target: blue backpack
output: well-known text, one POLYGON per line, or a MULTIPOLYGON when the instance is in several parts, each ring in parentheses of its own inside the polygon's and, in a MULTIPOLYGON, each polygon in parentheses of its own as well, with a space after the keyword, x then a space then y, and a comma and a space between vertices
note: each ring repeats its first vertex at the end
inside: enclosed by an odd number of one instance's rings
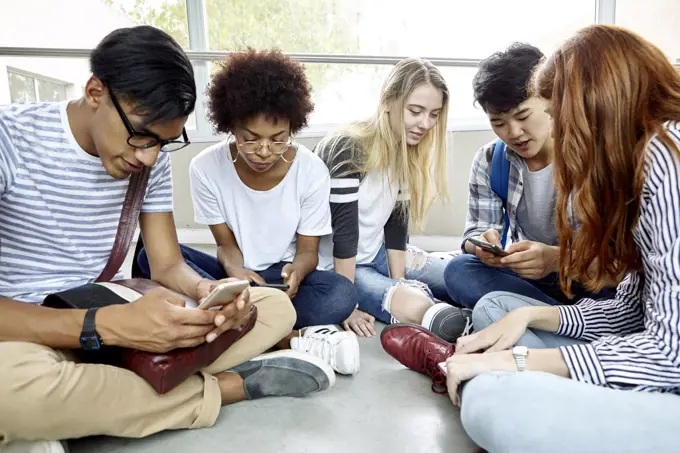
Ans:
POLYGON ((502 234, 501 243, 503 248, 505 247, 510 226, 507 203, 508 193, 509 175, 511 164, 506 155, 506 147, 505 143, 498 139, 494 147, 491 162, 491 166, 490 180, 492 191, 501 198, 503 202, 504 224, 504 229, 502 234))

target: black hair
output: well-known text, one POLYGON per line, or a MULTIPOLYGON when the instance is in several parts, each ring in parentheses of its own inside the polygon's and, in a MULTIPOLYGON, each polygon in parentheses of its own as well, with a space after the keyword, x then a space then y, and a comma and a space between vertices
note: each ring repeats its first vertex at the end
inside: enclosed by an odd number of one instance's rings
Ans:
POLYGON ((473 89, 475 102, 479 104, 486 113, 498 114, 506 112, 516 107, 531 96, 528 86, 531 77, 536 66, 540 63, 544 56, 538 48, 525 43, 514 43, 502 52, 496 52, 481 62, 478 71, 473 79, 473 89))
POLYGON ((90 68, 93 75, 100 79, 107 88, 123 101, 135 104, 135 114, 145 117, 146 124, 161 121, 168 121, 187 116, 194 111, 197 94, 193 68, 187 56, 178 43, 169 35, 163 31, 149 25, 118 29, 107 35, 92 52, 90 58, 90 68))
POLYGON ((307 125, 308 118, 314 107, 311 97, 312 88, 306 77, 304 65, 285 55, 278 49, 268 50, 249 50, 230 53, 213 76, 208 92, 208 104, 209 118, 217 132, 233 132, 234 127, 262 113, 270 118, 290 120, 291 133, 294 134, 307 125))

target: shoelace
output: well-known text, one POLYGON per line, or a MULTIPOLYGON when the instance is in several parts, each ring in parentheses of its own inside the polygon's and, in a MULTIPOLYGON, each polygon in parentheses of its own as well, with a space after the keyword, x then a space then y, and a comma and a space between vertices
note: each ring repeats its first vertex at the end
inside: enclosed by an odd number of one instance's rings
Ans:
POLYGON ((435 353, 431 350, 427 349, 424 358, 423 367, 432 378, 433 383, 431 387, 432 391, 438 394, 442 394, 447 392, 446 381, 446 376, 442 370, 438 367, 438 363, 443 362, 445 359, 442 354, 435 353))
POLYGON ((315 333, 311 333, 305 336, 299 333, 299 345, 302 349, 311 354, 320 358, 329 363, 332 359, 333 353, 333 346, 328 339, 328 335, 326 335, 315 333))
POLYGON ((469 335, 473 327, 471 318, 470 317, 466 317, 466 323, 463 331, 461 335, 462 336, 464 336, 469 335))

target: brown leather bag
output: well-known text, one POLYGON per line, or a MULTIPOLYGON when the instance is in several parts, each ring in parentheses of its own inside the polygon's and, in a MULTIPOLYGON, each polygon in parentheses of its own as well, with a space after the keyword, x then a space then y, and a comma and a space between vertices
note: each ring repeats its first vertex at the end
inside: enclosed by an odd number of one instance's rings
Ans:
MULTIPOLYGON (((135 278, 124 280, 112 281, 125 259, 136 228, 151 169, 145 168, 142 172, 132 175, 127 191, 119 225, 111 254, 105 267, 95 283, 82 286, 47 296, 43 304, 48 307, 85 309, 132 302, 160 285, 152 280, 135 278)), ((73 350, 77 357, 84 362, 108 364, 131 370, 146 380, 160 394, 168 392, 192 375, 211 364, 234 343, 252 329, 256 321, 257 309, 253 306, 247 322, 243 325, 226 331, 211 343, 204 343, 196 347, 176 349, 167 353, 154 353, 125 348, 105 346, 96 351, 73 350)), ((174 293, 191 304, 197 303, 184 295, 174 293)))

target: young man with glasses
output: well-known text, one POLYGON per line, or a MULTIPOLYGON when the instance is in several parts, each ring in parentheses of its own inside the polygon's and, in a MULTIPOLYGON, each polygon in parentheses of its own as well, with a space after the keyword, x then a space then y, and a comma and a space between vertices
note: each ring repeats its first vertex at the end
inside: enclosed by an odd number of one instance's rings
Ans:
POLYGON ((189 145, 184 125, 197 100, 192 66, 182 48, 165 32, 144 26, 113 31, 96 47, 90 59, 92 73, 81 99, 71 102, 0 106, 0 358, 0 452, 63 452, 59 440, 99 434, 136 438, 167 429, 208 427, 216 421, 221 405, 264 396, 299 395, 326 389, 335 382, 330 365, 310 354, 290 351, 252 359, 290 334, 296 315, 286 294, 269 288, 252 288, 218 311, 188 308, 175 292, 199 300, 207 296, 217 283, 198 274, 182 259, 173 222, 170 152, 189 145), (146 168, 151 169, 140 221, 152 278, 165 287, 126 305, 106 306, 88 314, 87 324, 85 310, 57 310, 40 306, 45 296, 94 282, 105 267, 114 243, 130 175, 146 168), (241 322, 253 302, 259 308, 256 326, 206 369, 161 396, 145 380, 128 370, 104 365, 76 363, 67 350, 90 346, 83 339, 96 334, 102 344, 160 353, 212 341, 225 330, 241 322))
MULTIPOLYGON (((325 360, 340 374, 355 374, 359 369, 359 349, 356 336, 350 332, 342 332, 333 325, 343 322, 357 306, 357 296, 352 282, 339 274, 317 269, 320 237, 332 232, 329 202, 330 176, 325 164, 311 151, 293 141, 292 135, 304 127, 313 108, 309 84, 302 65, 276 51, 252 51, 232 53, 213 78, 209 93, 209 116, 216 129, 229 135, 228 139, 205 150, 193 159, 190 167, 191 185, 196 222, 209 226, 217 244, 217 257, 182 246, 182 252, 189 265, 206 278, 220 279, 230 277, 249 280, 257 284, 281 284, 291 298, 297 314, 296 330, 278 346, 312 353, 325 360)), ((141 251, 138 261, 143 273, 149 273, 146 251, 141 251)))

